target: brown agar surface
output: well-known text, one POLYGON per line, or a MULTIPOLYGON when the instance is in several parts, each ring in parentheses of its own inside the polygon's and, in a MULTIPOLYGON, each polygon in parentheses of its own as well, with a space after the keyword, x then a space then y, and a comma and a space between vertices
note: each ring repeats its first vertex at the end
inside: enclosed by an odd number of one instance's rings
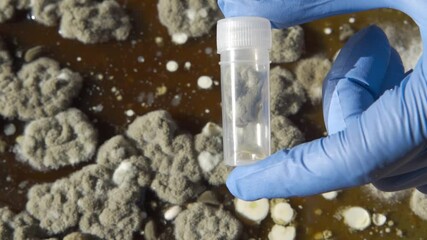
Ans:
MULTIPOLYGON (((206 36, 189 40, 186 44, 177 46, 172 43, 165 27, 160 25, 157 14, 156 1, 121 0, 133 20, 133 30, 131 36, 127 41, 90 45, 85 45, 73 40, 66 40, 60 37, 56 27, 48 28, 32 21, 23 13, 7 23, 0 24, 0 35, 7 43, 12 51, 23 51, 39 45, 46 47, 46 55, 82 74, 84 78, 84 88, 74 105, 88 115, 100 132, 100 143, 118 133, 122 133, 126 127, 135 117, 157 109, 168 110, 181 127, 196 135, 208 121, 221 123, 220 86, 215 84, 212 90, 202 90, 197 88, 197 78, 203 75, 211 76, 214 80, 219 82, 219 59, 216 53, 215 38, 215 28, 206 36), (177 72, 166 71, 166 63, 171 60, 178 62, 179 68, 177 72), (129 117, 124 113, 128 110, 135 111, 135 116, 129 117), (184 70, 184 62, 191 62, 190 70, 184 70), (149 95, 155 96, 152 104, 146 99, 149 95), (176 107, 171 103, 175 100, 180 98, 180 102, 176 107), (162 44, 155 44, 158 37, 163 39, 162 44), (165 88, 168 90, 163 94, 155 94, 165 88), (102 111, 95 110, 101 107, 102 111)), ((371 198, 359 188, 342 191, 336 200, 328 201, 319 196, 291 199, 291 204, 297 212, 297 239, 314 239, 315 234, 327 230, 331 230, 335 239, 398 239, 396 232, 399 228, 403 233, 404 239, 426 239, 427 233, 426 222, 422 221, 411 212, 407 198, 399 204, 384 203, 371 198), (372 213, 383 213, 393 222, 393 226, 373 227, 361 232, 351 232, 345 224, 334 217, 338 210, 347 206, 362 206, 372 213), (390 233, 386 232, 386 227, 390 227, 390 233)), ((404 14, 389 10, 378 10, 367 12, 330 18, 303 25, 306 37, 306 57, 320 53, 332 58, 343 43, 338 40, 339 28, 343 23, 348 23, 350 17, 354 17, 356 21, 351 26, 357 30, 374 23, 390 23, 398 27, 414 27, 414 23, 404 14), (332 34, 326 36, 323 32, 325 27, 332 28, 332 34)), ((51 182, 66 175, 82 166, 45 173, 40 173, 17 161, 10 150, 0 156, 0 207, 8 206, 16 212, 25 208, 26 192, 31 185, 42 182, 51 182)), ((298 115, 291 118, 305 133, 309 140, 322 136, 324 131, 320 106, 311 106, 307 103, 298 115)), ((247 226, 245 231, 252 237, 266 239, 273 223, 268 217, 259 227, 247 226)), ((13 121, 17 128, 16 134, 8 137, 1 135, 11 150, 17 136, 23 132, 23 122, 13 121)), ((11 122, 0 118, 0 127, 11 122)), ((283 64, 286 68, 293 69, 294 64, 283 64)), ((230 197, 225 189, 220 189, 228 198, 230 197)))

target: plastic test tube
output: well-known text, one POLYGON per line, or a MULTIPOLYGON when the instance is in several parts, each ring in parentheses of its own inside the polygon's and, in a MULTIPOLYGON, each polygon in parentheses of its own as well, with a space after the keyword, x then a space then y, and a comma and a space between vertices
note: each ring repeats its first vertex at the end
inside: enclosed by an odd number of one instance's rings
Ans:
POLYGON ((225 164, 233 166, 249 164, 265 158, 270 155, 270 132, 269 67, 270 63, 269 54, 272 45, 271 34, 271 26, 269 20, 257 17, 236 17, 219 20, 217 26, 217 50, 220 55, 221 77, 224 158, 225 164))

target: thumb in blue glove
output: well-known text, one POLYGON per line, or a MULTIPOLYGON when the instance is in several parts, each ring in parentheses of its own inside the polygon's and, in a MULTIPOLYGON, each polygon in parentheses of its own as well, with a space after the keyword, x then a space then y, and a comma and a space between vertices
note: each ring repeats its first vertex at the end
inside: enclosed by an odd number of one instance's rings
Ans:
MULTIPOLYGON (((374 85, 364 79, 382 79, 386 74, 390 57, 390 47, 384 34, 376 27, 371 27, 356 34, 342 50, 326 81, 331 87, 325 88, 333 90, 324 94, 325 102, 330 102, 332 108, 325 108, 325 119, 333 128, 327 130, 337 132, 335 136, 304 144, 292 149, 279 152, 269 158, 254 165, 236 168, 228 178, 227 185, 232 193, 243 199, 263 197, 280 197, 297 196, 326 191, 341 187, 346 187, 353 184, 355 180, 349 177, 354 175, 359 183, 367 181, 361 172, 364 168, 348 166, 348 164, 362 164, 354 162, 343 162, 343 155, 359 147, 352 144, 350 139, 341 140, 340 131, 346 128, 348 124, 362 112, 375 101, 375 93, 367 91, 368 87, 374 90, 374 85), (338 149, 342 143, 344 149, 338 149), (329 148, 325 148, 325 142, 329 148), (335 185, 345 183, 341 186, 335 185), (248 194, 246 190, 252 191, 248 194), (349 116, 344 119, 344 115, 349 116)), ((403 69, 400 74, 403 75, 403 69)))
POLYGON ((422 186, 427 183, 427 162, 423 157, 427 133, 427 101, 427 83, 423 72, 427 69, 421 60, 411 75, 404 77, 402 64, 398 55, 390 46, 384 33, 378 27, 370 27, 355 35, 342 50, 325 81, 324 94, 324 113, 329 133, 328 137, 304 144, 291 149, 280 151, 265 160, 253 165, 236 168, 230 175, 227 181, 228 188, 235 196, 247 200, 252 200, 264 197, 271 198, 311 195, 332 190, 356 186, 372 182, 382 189, 393 190, 410 187, 418 187, 422 192, 426 188, 422 186))

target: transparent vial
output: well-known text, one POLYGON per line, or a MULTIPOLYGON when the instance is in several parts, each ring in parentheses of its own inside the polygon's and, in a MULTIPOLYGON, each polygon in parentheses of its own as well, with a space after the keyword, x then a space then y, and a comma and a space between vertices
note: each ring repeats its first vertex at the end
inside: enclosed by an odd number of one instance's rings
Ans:
POLYGON ((255 17, 237 17, 220 20, 217 27, 217 44, 218 52, 221 56, 221 80, 224 158, 225 164, 233 166, 250 164, 263 159, 270 155, 270 104, 269 67, 270 63, 269 54, 271 47, 271 28, 270 23, 267 19, 255 17))

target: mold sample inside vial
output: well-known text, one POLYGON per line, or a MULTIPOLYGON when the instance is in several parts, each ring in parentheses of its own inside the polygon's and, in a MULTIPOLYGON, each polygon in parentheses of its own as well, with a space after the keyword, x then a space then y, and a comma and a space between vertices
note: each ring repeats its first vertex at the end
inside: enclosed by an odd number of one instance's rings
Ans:
POLYGON ((223 131, 224 143, 224 160, 227 165, 240 165, 253 163, 270 155, 270 91, 269 78, 270 60, 269 53, 272 45, 271 34, 271 25, 268 19, 256 17, 236 17, 219 20, 217 28, 217 44, 218 52, 221 56, 221 78, 223 131))
POLYGON ((243 128, 248 126, 248 124, 257 122, 262 112, 262 95, 265 88, 264 84, 266 84, 268 76, 268 70, 264 69, 257 69, 253 66, 242 66, 235 68, 231 68, 225 69, 222 83, 222 87, 226 89, 235 89, 235 91, 227 91, 228 95, 224 96, 224 104, 228 106, 234 106, 226 109, 225 117, 234 118, 236 125, 243 130, 243 128))
POLYGON ((229 135, 224 135, 225 160, 227 164, 235 165, 246 164, 263 159, 270 154, 270 127, 269 116, 270 112, 269 105, 269 82, 268 78, 269 74, 268 65, 258 69, 254 66, 250 65, 242 65, 237 67, 227 68, 227 66, 222 66, 222 86, 223 123, 229 131, 229 135), (231 148, 230 143, 226 141, 235 141, 237 145, 236 149, 228 151, 227 147, 231 148), (235 131, 230 131, 232 127, 235 131))

